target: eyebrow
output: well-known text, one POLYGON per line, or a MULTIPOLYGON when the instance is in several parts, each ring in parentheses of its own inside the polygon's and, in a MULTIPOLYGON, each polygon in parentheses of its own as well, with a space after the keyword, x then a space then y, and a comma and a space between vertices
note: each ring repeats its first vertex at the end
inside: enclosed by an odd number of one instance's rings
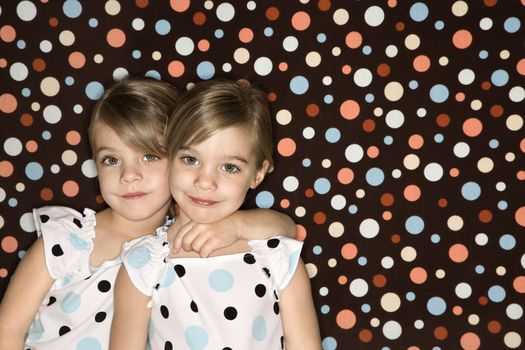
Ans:
MULTIPOLYGON (((228 160, 235 160, 241 162, 245 164, 249 164, 249 161, 245 158, 241 156, 237 155, 227 155, 223 158, 225 158, 228 160)), ((191 152, 199 153, 190 146, 181 146, 178 152, 188 151, 191 152)))

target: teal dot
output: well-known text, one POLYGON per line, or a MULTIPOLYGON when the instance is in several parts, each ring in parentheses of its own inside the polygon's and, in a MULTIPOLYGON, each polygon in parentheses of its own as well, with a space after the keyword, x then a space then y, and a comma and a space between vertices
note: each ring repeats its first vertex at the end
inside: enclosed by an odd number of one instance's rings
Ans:
POLYGON ((359 257, 358 259, 358 263, 360 266, 364 266, 367 265, 367 258, 365 257, 359 257))
POLYGON ((212 78, 215 74, 215 67, 212 62, 206 61, 202 61, 204 62, 199 63, 197 67, 197 75, 203 80, 208 80, 212 78))
POLYGON ((362 312, 367 313, 369 313, 371 310, 371 306, 368 304, 363 304, 361 307, 362 312))
POLYGON ((8 201, 8 205, 11 207, 15 207, 19 204, 18 203, 17 199, 13 198, 10 198, 8 201))
POLYGON ((84 338, 79 341, 75 350, 101 350, 102 346, 98 340, 92 337, 88 337, 84 338))
POLYGON ((50 140, 52 136, 52 135, 49 131, 45 130, 47 131, 43 131, 42 134, 42 139, 46 140, 50 140))
POLYGON ((411 90, 415 90, 419 87, 419 83, 417 81, 413 80, 411 80, 408 85, 411 90))
POLYGON ((311 160, 307 158, 305 158, 304 160, 303 158, 302 164, 304 167, 308 167, 311 166, 311 160))
POLYGON ((325 305, 321 306, 320 310, 322 314, 328 314, 330 311, 330 306, 328 305, 325 305))
POLYGON ((292 78, 290 82, 290 89, 293 93, 297 95, 301 95, 307 92, 309 87, 309 83, 307 79, 305 77, 301 76, 297 76, 293 78, 292 78))
POLYGON ((461 193, 463 197, 467 200, 472 201, 478 199, 481 193, 481 188, 477 183, 473 182, 467 182, 462 186, 461 193))
POLYGON ((508 207, 508 203, 506 201, 502 200, 500 201, 499 201, 497 205, 500 210, 506 210, 508 207))
POLYGON ((432 234, 431 238, 431 242, 436 244, 440 242, 441 238, 439 234, 432 234))
POLYGON ((312 248, 312 252, 316 255, 320 255, 322 252, 322 247, 318 245, 317 245, 312 248))
POLYGON ((335 338, 331 337, 325 337, 322 341, 322 349, 325 350, 333 350, 337 349, 337 342, 335 338))
POLYGON ((445 25, 443 21, 441 20, 439 20, 435 22, 434 27, 436 30, 440 30, 444 29, 445 25))
POLYGON ((358 209, 359 208, 355 205, 350 205, 348 208, 348 212, 352 214, 353 214, 357 213, 358 209))
POLYGON ((163 19, 159 19, 155 24, 155 31, 160 35, 166 35, 170 32, 171 28, 171 25, 167 20, 163 19))
POLYGON ((502 302, 505 298, 506 296, 506 292, 504 288, 498 285, 493 285, 495 286, 490 287, 488 291, 488 296, 490 300, 496 303, 502 302))
POLYGON ((314 183, 314 189, 317 193, 321 194, 325 194, 329 192, 331 187, 331 184, 329 180, 325 178, 318 178, 314 183))
POLYGON ((31 96, 31 90, 28 88, 23 88, 22 91, 22 95, 25 97, 27 97, 31 96))
POLYGON ((508 251, 514 249, 515 245, 516 245, 516 241, 515 237, 509 234, 504 234, 504 235, 500 237, 499 243, 501 248, 508 251))
POLYGON ((434 141, 437 143, 442 143, 444 140, 444 135, 439 133, 435 135, 434 136, 434 141))
POLYGON ((73 77, 69 76, 65 78, 65 84, 69 86, 72 86, 73 85, 75 81, 73 77))
POLYGON ((334 99, 332 95, 328 94, 324 96, 324 99, 323 99, 326 104, 330 104, 332 103, 334 99))
POLYGON ((130 252, 128 255, 128 260, 129 266, 135 269, 140 269, 146 265, 150 260, 150 254, 149 250, 145 247, 138 247, 130 252))
POLYGON ((224 34, 224 31, 221 29, 217 29, 216 31, 215 29, 214 36, 219 39, 223 38, 224 34))
POLYGON ((185 334, 186 343, 187 343, 191 350, 200 350, 204 349, 207 345, 209 341, 208 333, 203 327, 199 326, 191 326, 186 329, 185 334))
POLYGON ((132 55, 133 58, 135 59, 139 59, 141 56, 142 55, 140 50, 133 50, 132 55))
POLYGON ((268 191, 262 191, 257 194, 255 199, 256 205, 260 208, 266 209, 271 208, 274 204, 274 197, 272 193, 268 191))
POLYGON ((489 147, 493 149, 495 149, 499 147, 499 141, 495 139, 493 139, 489 141, 489 147))
POLYGON ((383 141, 385 145, 391 145, 393 142, 393 137, 388 135, 386 136, 385 136, 383 141))
POLYGON ((488 55, 488 51, 484 50, 482 50, 479 52, 479 56, 481 59, 485 59, 488 58, 489 54, 488 55))
POLYGON ((254 320, 252 324, 252 335, 255 340, 260 341, 264 340, 265 339, 267 335, 267 331, 265 319, 261 316, 257 316, 254 320))
POLYGON ((266 37, 270 37, 272 36, 274 32, 272 28, 270 27, 266 27, 264 30, 264 34, 266 37))
POLYGON ((72 313, 76 311, 80 306, 81 302, 81 298, 80 295, 71 292, 66 295, 66 296, 62 301, 60 304, 60 308, 66 313, 72 313))
POLYGON ((209 285, 210 283, 211 288, 218 292, 225 292, 231 289, 233 285, 234 281, 233 276, 230 272, 224 269, 217 269, 210 274, 208 279, 209 285))
POLYGON ((375 97, 372 93, 368 93, 365 97, 365 101, 368 103, 372 103, 375 99, 375 97))
POLYGON ((442 315, 446 310, 447 305, 444 299, 436 296, 429 299, 427 303, 427 309, 432 315, 437 316, 442 315))
POLYGON ((485 270, 484 266, 480 265, 478 265, 475 267, 475 271, 476 273, 481 275, 482 274, 486 271, 485 270))
POLYGON ((25 49, 26 45, 26 42, 23 40, 18 40, 16 44, 19 49, 25 49))
POLYGON ((324 33, 319 33, 317 36, 317 41, 320 43, 324 43, 326 41, 327 37, 324 33))
POLYGON ((364 47, 363 45, 362 51, 364 55, 370 55, 372 53, 372 49, 369 45, 365 45, 364 47))
POLYGON ((366 174, 366 180, 369 185, 374 186, 378 186, 382 184, 384 180, 385 177, 383 171, 379 168, 376 167, 369 169, 366 174))
POLYGON ((414 292, 407 292, 405 296, 406 300, 409 301, 414 301, 416 298, 416 296, 414 292))
POLYGON ((25 169, 25 173, 28 178, 35 181, 40 179, 41 178, 42 178, 44 172, 43 168, 39 163, 35 162, 31 162, 26 165, 25 169))
POLYGON ((99 22, 98 21, 96 18, 90 18, 88 22, 88 23, 91 28, 95 28, 97 27, 99 22))

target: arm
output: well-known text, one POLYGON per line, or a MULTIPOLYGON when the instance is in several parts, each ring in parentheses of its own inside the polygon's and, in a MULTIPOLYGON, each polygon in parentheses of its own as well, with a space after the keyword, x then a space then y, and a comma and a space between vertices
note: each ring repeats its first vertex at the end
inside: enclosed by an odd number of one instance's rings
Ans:
POLYGON ((304 264, 300 259, 295 273, 288 285, 283 290, 281 294, 281 299, 279 303, 283 325, 285 344, 287 350, 321 350, 321 342, 317 318, 312 298, 309 279, 304 264))
POLYGON ((187 251, 192 250, 199 252, 202 257, 206 257, 213 251, 219 248, 229 246, 239 239, 263 239, 278 236, 296 237, 296 225, 290 217, 284 214, 273 210, 265 209, 252 209, 250 210, 239 210, 227 217, 219 221, 212 224, 200 224, 192 222, 185 225, 176 233, 172 242, 172 252, 175 253, 179 251, 181 247, 187 251))
POLYGON ((114 306, 114 317, 112 322, 109 349, 124 349, 131 350, 135 349, 142 350, 146 349, 146 344, 148 333, 148 327, 151 309, 147 307, 150 298, 137 290, 130 279, 123 264, 120 269, 115 283, 114 306))
POLYGON ((26 335, 43 300, 53 284, 53 280, 46 267, 43 241, 40 237, 27 252, 14 273, 0 305, 0 349, 7 350, 18 350, 23 348, 25 341, 26 335))

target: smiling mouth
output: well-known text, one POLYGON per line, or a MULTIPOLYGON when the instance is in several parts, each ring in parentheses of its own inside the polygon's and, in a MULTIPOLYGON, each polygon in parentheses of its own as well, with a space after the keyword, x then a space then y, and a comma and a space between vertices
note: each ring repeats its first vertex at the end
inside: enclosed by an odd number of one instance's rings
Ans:
POLYGON ((193 203, 199 206, 207 207, 215 205, 215 204, 219 202, 215 201, 202 199, 199 198, 189 197, 193 203))
POLYGON ((139 192, 134 192, 132 193, 128 193, 122 196, 124 199, 128 199, 133 200, 142 198, 147 195, 145 194, 147 193, 139 192))

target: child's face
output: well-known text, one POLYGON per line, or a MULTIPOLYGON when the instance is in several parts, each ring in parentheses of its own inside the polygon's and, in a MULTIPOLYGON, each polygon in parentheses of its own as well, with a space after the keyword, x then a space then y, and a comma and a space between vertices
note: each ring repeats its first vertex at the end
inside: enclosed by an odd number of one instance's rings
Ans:
POLYGON ((168 176, 169 168, 167 157, 160 158, 156 155, 148 154, 130 147, 124 143, 115 131, 103 123, 99 123, 95 125, 93 141, 94 155, 97 168, 101 194, 106 202, 116 214, 133 221, 145 220, 157 216, 163 218, 169 207, 171 199, 169 191, 169 180, 168 176))
POLYGON ((235 212, 242 204, 249 189, 254 188, 264 179, 267 166, 266 162, 260 170, 256 168, 253 142, 247 133, 236 127, 230 127, 217 132, 209 138, 201 143, 179 150, 172 161, 170 176, 170 190, 180 209, 180 218, 184 220, 188 219, 200 223, 211 223, 219 220, 235 212))

